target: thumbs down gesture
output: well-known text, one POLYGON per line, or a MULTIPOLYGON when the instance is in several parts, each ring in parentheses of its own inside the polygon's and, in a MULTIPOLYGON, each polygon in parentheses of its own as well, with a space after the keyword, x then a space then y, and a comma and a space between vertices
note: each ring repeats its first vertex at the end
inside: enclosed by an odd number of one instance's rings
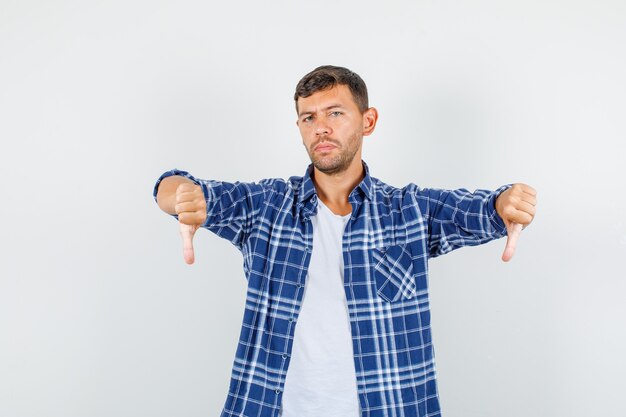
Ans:
POLYGON ((495 203, 495 207, 498 214, 503 220, 507 230, 507 242, 502 257, 503 261, 508 262, 513 256, 516 249, 517 243, 523 229, 533 221, 536 211, 536 190, 526 184, 516 183, 498 196, 495 203))
POLYGON ((184 259, 187 264, 193 264, 195 259, 193 244, 193 238, 195 233, 200 226, 205 223, 207 217, 206 210, 207 210, 205 198, 201 187, 197 185, 188 183, 182 183, 176 188, 175 203, 175 212, 178 216, 181 237, 183 244, 183 253, 184 259))

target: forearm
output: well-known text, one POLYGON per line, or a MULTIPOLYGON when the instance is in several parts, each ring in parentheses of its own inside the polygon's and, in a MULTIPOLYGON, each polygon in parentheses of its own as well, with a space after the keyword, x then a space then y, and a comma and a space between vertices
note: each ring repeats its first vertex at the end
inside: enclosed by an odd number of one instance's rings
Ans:
POLYGON ((230 241, 241 249, 255 223, 254 219, 261 209, 272 184, 245 183, 241 182, 230 183, 223 181, 199 179, 185 171, 173 169, 163 173, 156 182, 152 192, 156 202, 161 209, 185 224, 198 224, 203 227, 230 241), (197 204, 191 206, 180 201, 181 197, 192 191, 201 195, 195 197, 201 199, 202 211, 197 204), (195 213, 203 217, 203 221, 190 223, 188 219, 182 219, 176 209, 195 213), (193 190, 180 190, 189 184, 194 184, 193 190))
POLYGON ((465 189, 449 190, 426 189, 421 191, 419 200, 423 205, 422 212, 427 214, 429 233, 429 251, 431 256, 438 256, 464 246, 472 246, 482 244, 505 235, 506 228, 496 211, 494 205, 497 195, 503 191, 508 186, 504 186, 495 191, 481 190, 476 190, 472 193, 465 189))
POLYGON ((173 175, 165 178, 160 182, 156 198, 158 206, 165 212, 171 215, 176 214, 175 210, 176 200, 176 189, 180 184, 185 183, 195 184, 193 181, 183 176, 177 175, 173 175))

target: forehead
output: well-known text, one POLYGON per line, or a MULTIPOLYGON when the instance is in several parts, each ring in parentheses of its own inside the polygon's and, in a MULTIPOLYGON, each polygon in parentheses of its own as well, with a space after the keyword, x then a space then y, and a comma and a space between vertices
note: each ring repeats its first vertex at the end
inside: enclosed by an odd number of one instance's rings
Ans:
POLYGON ((298 107, 299 113, 317 111, 333 105, 337 105, 348 108, 353 107, 359 109, 355 102, 348 86, 344 85, 337 85, 332 88, 316 92, 308 97, 298 97, 298 107))

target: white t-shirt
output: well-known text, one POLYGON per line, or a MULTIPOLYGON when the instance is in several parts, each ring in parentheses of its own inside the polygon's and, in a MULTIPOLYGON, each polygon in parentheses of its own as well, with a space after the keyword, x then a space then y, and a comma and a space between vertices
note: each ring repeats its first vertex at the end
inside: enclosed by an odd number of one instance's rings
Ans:
POLYGON ((291 359, 286 377, 282 400, 281 417, 359 417, 360 413, 348 311, 343 282, 343 271, 342 240, 345 227, 350 215, 342 216, 335 214, 318 199, 318 211, 316 216, 311 217, 313 229, 313 247, 301 310, 296 326, 291 359))

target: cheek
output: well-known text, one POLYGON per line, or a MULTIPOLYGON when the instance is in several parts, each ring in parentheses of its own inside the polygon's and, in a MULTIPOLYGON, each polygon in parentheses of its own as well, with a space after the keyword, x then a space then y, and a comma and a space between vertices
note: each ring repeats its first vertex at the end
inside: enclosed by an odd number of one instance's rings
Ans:
POLYGON ((310 130, 311 130, 309 126, 304 124, 301 124, 297 126, 302 137, 308 136, 307 135, 310 130))
POLYGON ((352 120, 345 118, 343 119, 337 120, 333 125, 333 129, 337 130, 346 131, 352 131, 359 127, 360 125, 353 120, 352 120))
POLYGON ((312 141, 310 138, 311 138, 311 135, 304 129, 300 129, 300 133, 303 145, 307 148, 309 147, 312 141))

